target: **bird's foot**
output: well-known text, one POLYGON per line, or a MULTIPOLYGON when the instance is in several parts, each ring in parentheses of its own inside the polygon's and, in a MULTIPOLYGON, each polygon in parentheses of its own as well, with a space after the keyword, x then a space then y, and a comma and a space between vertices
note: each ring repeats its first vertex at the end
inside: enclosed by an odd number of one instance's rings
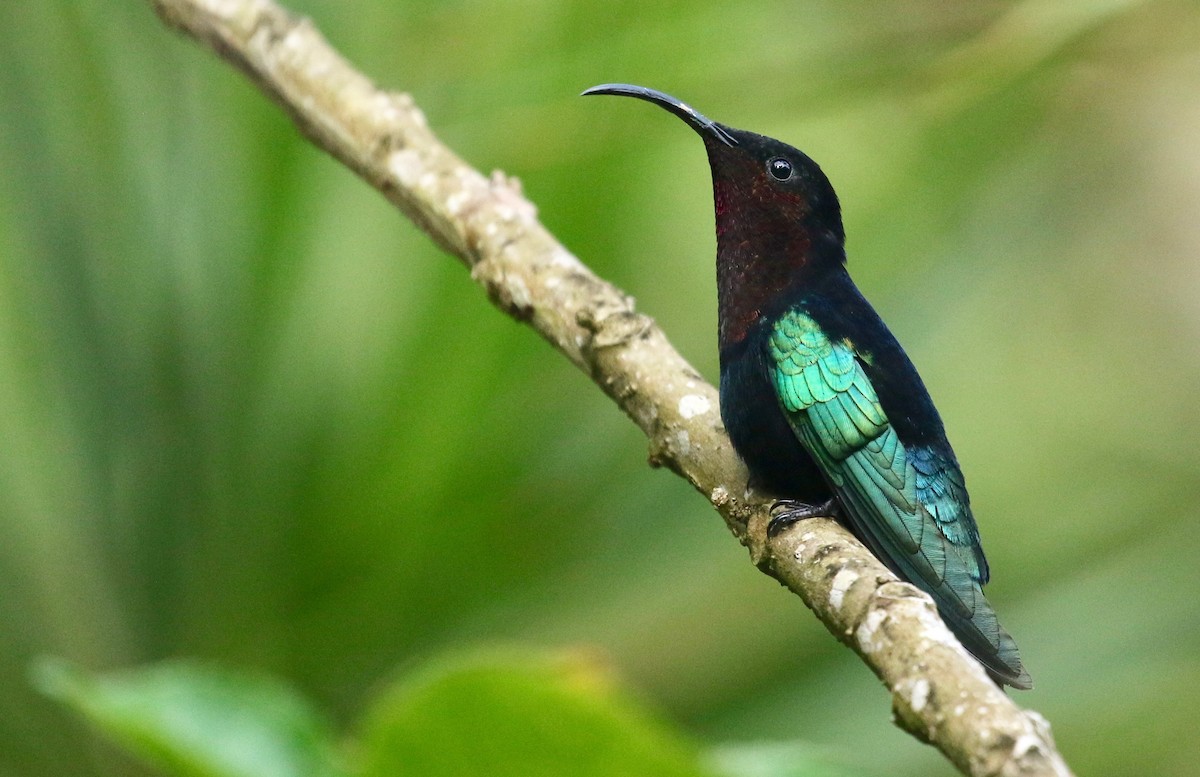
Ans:
POLYGON ((781 499, 776 501, 771 508, 772 517, 768 525, 768 537, 775 537, 782 531, 800 520, 819 516, 836 517, 839 505, 836 497, 832 497, 828 500, 818 504, 812 504, 790 499, 781 499))

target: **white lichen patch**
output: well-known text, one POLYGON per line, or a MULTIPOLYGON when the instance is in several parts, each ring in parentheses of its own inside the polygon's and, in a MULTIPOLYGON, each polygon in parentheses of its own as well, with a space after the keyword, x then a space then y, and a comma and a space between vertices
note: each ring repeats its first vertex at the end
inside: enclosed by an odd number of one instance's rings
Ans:
POLYGON ((707 397, 696 394, 689 394, 680 398, 678 405, 678 410, 683 419, 689 420, 697 416, 708 413, 711 409, 711 404, 707 397))
POLYGON ((387 167, 392 176, 403 186, 407 188, 414 188, 421 177, 423 166, 420 156, 414 149, 401 149, 391 154, 387 163, 387 167))
POLYGON ((936 645, 950 649, 969 659, 968 663, 977 668, 979 672, 983 673, 982 667, 962 646, 958 639, 953 636, 937 612, 931 598, 922 591, 919 598, 925 606, 920 607, 917 612, 920 623, 918 638, 929 646, 936 645))
POLYGON ((813 540, 815 537, 814 533, 810 531, 806 531, 801 535, 800 540, 795 549, 793 554, 793 558, 798 561, 803 562, 803 556, 808 547, 807 543, 813 540))
POLYGON ((379 92, 372 96, 372 101, 375 111, 381 120, 388 123, 393 123, 401 117, 401 110, 396 96, 386 92, 379 92))
POLYGON ((679 430, 672 435, 672 448, 680 457, 689 455, 691 446, 689 433, 685 430, 679 430))
POLYGON ((710 492, 710 502, 716 506, 722 506, 728 502, 730 498, 728 491, 726 490, 724 486, 717 486, 710 492))
POLYGON ((510 176, 506 174, 501 170, 495 169, 491 173, 488 179, 489 183, 493 188, 501 190, 506 190, 517 197, 521 197, 523 193, 523 187, 519 178, 515 176, 510 176))
POLYGON ((446 199, 446 209, 449 214, 453 216, 458 216, 461 212, 465 204, 469 198, 469 194, 464 190, 460 190, 449 195, 446 199))
POLYGON ((407 114, 413 124, 420 128, 426 128, 428 124, 425 114, 416 105, 410 93, 400 92, 402 93, 393 93, 391 96, 398 110, 402 111, 407 114))
POLYGON ((886 610, 877 608, 870 611, 856 631, 856 638, 863 653, 869 654, 877 652, 884 647, 884 640, 878 637, 879 628, 888 617, 886 610))
POLYGON ((839 571, 833 579, 829 596, 829 601, 832 609, 840 611, 844 602, 845 595, 859 578, 859 574, 853 570, 846 568, 839 571))
POLYGON ((235 19, 239 13, 245 13, 246 9, 246 4, 241 0, 203 0, 197 4, 203 12, 207 14, 220 17, 223 19, 235 19))
POLYGON ((556 248, 552 253, 550 260, 553 265, 569 268, 580 268, 581 264, 576 256, 561 248, 556 248))
POLYGON ((914 712, 919 713, 924 709, 929 699, 931 688, 929 681, 923 678, 919 678, 913 683, 910 694, 910 707, 914 712))

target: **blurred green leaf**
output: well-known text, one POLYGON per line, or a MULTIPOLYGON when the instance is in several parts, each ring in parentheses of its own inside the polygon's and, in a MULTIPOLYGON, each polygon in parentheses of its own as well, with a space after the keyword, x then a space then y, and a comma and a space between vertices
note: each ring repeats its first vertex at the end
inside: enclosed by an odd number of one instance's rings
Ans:
POLYGON ((457 777, 467 775, 502 777, 651 775, 689 777, 707 774, 699 765, 697 750, 616 686, 604 666, 582 653, 527 654, 504 649, 452 656, 433 663, 384 694, 367 719, 364 741, 367 777, 409 774, 424 777, 457 777))
POLYGON ((829 754, 828 749, 800 742, 760 742, 748 744, 726 745, 715 749, 708 754, 708 762, 716 772, 725 777, 861 777, 866 773, 829 754))
POLYGON ((167 663, 143 669, 92 677, 60 660, 44 659, 34 667, 34 680, 43 692, 77 710, 115 741, 172 774, 194 777, 333 777, 344 773, 335 766, 332 733, 303 699, 289 687, 273 679, 180 663, 167 663))

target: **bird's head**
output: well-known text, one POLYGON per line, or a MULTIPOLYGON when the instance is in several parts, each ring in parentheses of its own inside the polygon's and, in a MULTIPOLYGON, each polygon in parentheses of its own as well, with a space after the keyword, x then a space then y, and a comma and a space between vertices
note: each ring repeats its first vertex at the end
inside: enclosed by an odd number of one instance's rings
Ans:
POLYGON ((628 84, 605 84, 586 90, 583 95, 608 94, 638 98, 656 104, 686 122, 704 141, 712 173, 716 221, 719 339, 722 349, 742 341, 754 325, 777 311, 806 286, 827 273, 845 271, 844 233, 838 199, 827 177, 813 160, 796 148, 777 140, 717 123, 676 98, 656 90, 628 84))
POLYGON ((604 84, 585 90, 584 95, 606 94, 632 97, 650 102, 661 107, 684 121, 700 135, 706 147, 713 178, 718 238, 735 235, 746 240, 748 230, 757 233, 760 239, 769 243, 803 241, 837 247, 836 255, 845 240, 838 199, 828 179, 818 165, 804 153, 781 141, 721 124, 708 118, 677 98, 657 90, 629 84, 604 84))

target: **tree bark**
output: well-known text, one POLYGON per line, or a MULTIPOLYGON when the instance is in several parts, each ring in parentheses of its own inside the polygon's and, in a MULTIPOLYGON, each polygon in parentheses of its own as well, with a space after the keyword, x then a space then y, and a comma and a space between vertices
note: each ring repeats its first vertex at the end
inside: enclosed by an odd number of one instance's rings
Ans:
POLYGON ((1036 712, 1019 709, 947 630, 928 595, 895 577, 840 525, 824 517, 804 520, 773 538, 767 537, 768 502, 745 491, 747 473, 733 451, 719 418, 717 393, 672 347, 653 320, 635 310, 630 296, 593 274, 537 221, 535 207, 522 196, 518 182, 497 172, 486 177, 467 165, 437 139, 409 95, 382 91, 345 61, 306 19, 296 18, 270 0, 150 0, 163 21, 207 45, 237 68, 286 111, 307 137, 378 190, 448 252, 462 261, 498 308, 530 326, 586 373, 649 437, 650 464, 671 468, 709 499, 758 567, 797 594, 837 638, 854 650, 891 690, 896 723, 920 740, 934 745, 966 775, 1071 775, 1052 740, 1048 722, 1036 712))

